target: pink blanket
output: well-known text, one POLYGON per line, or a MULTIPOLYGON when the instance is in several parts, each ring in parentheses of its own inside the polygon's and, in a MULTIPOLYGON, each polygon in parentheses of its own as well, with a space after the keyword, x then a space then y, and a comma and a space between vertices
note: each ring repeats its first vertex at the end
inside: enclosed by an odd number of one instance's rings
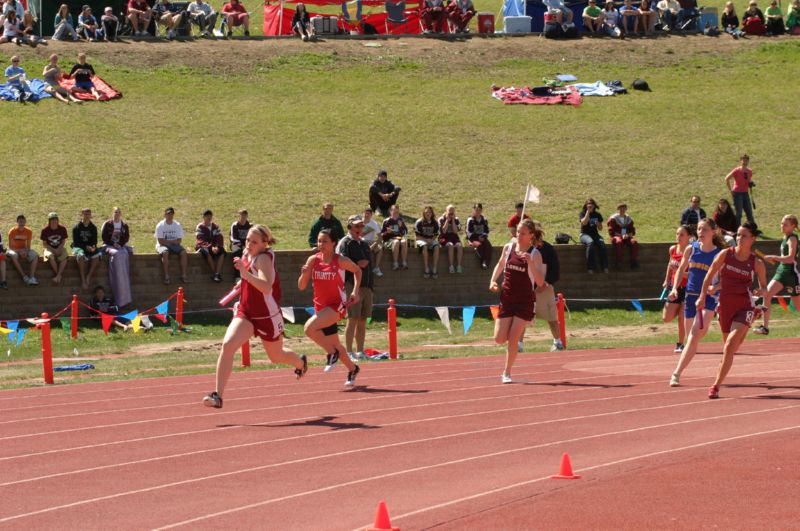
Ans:
POLYGON ((550 105, 559 104, 578 106, 582 103, 582 97, 574 87, 564 87, 559 90, 564 90, 569 89, 569 92, 565 94, 535 96, 531 88, 526 86, 522 88, 492 86, 492 96, 506 104, 550 105))

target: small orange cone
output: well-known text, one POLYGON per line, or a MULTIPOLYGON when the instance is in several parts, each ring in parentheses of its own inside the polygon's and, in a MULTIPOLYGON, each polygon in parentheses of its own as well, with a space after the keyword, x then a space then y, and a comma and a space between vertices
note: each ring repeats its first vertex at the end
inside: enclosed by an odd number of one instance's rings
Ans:
POLYGON ((577 479, 582 477, 573 473, 572 467, 569 455, 565 452, 562 457, 559 474, 550 476, 551 479, 577 479))
POLYGON ((367 528, 367 531, 400 531, 400 527, 392 527, 385 501, 380 501, 377 508, 375 520, 373 527, 367 528))

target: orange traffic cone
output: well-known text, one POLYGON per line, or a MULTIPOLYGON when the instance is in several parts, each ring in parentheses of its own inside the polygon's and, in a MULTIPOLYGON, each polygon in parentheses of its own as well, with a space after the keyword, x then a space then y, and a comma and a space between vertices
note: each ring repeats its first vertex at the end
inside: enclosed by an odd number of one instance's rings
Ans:
POLYGON ((368 528, 366 531, 400 531, 400 527, 392 527, 385 501, 380 501, 377 508, 375 520, 373 527, 368 528))
POLYGON ((550 476, 551 479, 577 479, 582 477, 573 473, 572 467, 569 455, 565 452, 562 457, 559 474, 550 476))

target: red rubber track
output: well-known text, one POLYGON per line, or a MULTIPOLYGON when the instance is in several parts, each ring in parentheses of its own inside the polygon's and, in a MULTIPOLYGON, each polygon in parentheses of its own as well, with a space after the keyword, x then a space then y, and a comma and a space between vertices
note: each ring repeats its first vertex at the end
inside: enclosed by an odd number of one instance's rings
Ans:
POLYGON ((500 385, 501 357, 364 363, 356 390, 343 390, 344 368, 325 374, 316 368, 297 383, 290 369, 233 374, 222 411, 202 407, 201 398, 213 385, 213 375, 56 386, 0 392, 0 528, 100 529, 221 528, 296 529, 360 529, 371 524, 378 500, 387 501, 393 525, 406 529, 699 528, 788 528, 797 526, 796 496, 800 487, 800 339, 747 341, 717 401, 705 398, 720 358, 719 343, 704 344, 677 389, 667 385, 678 356, 667 346, 520 355, 514 370, 515 385, 500 385), (553 480, 563 452, 569 452, 578 480, 553 480))

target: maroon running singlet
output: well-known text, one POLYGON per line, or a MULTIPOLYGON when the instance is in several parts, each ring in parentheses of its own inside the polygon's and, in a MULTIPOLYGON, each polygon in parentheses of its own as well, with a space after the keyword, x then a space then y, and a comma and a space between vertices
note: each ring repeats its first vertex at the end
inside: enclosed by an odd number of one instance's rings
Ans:
MULTIPOLYGON (((236 308, 235 317, 248 320, 253 324, 255 335, 269 342, 277 340, 283 332, 283 319, 280 304, 281 293, 280 284, 273 251, 268 249, 262 254, 266 254, 272 259, 273 271, 273 281, 271 294, 266 295, 244 279, 242 279, 240 299, 236 308)), ((242 260, 247 271, 254 275, 258 274, 255 263, 259 255, 253 257, 243 256, 242 260)))
POLYGON ((745 261, 739 261, 735 255, 735 248, 730 248, 725 251, 724 261, 720 274, 721 281, 718 312, 721 331, 726 334, 730 333, 733 321, 743 323, 749 327, 755 315, 752 297, 751 288, 755 272, 755 255, 751 253, 745 261))
MULTIPOLYGON (((516 241, 510 247, 503 274, 503 280, 500 297, 500 305, 498 318, 515 317, 528 321, 532 321, 535 314, 535 296, 533 274, 529 270, 527 261, 516 251, 516 241)), ((534 246, 526 252, 532 256, 539 251, 534 246)))

